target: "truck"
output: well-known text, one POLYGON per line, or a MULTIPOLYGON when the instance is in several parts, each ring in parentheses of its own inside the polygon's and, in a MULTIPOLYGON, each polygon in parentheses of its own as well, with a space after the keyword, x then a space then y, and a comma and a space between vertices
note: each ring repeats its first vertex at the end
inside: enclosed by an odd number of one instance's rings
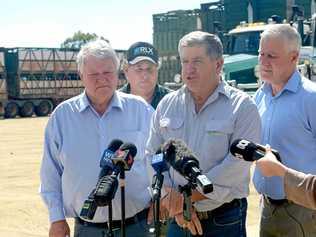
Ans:
POLYGON ((310 21, 311 29, 311 42, 310 46, 306 46, 301 49, 300 53, 300 57, 299 68, 301 72, 304 76, 308 78, 312 81, 316 82, 316 49, 315 51, 316 45, 316 14, 314 13, 310 21))
POLYGON ((226 55, 224 58, 225 62, 223 72, 224 70, 225 79, 238 88, 252 93, 259 87, 261 83, 259 79, 258 54, 260 39, 260 34, 272 24, 289 24, 297 29, 301 36, 303 45, 300 54, 298 69, 306 74, 310 71, 306 66, 305 68, 301 65, 304 63, 312 62, 311 58, 313 46, 309 46, 312 40, 314 31, 311 26, 311 21, 304 19, 303 13, 300 7, 296 6, 292 6, 292 15, 289 23, 281 19, 281 17, 275 15, 268 19, 267 23, 262 22, 252 23, 241 22, 238 26, 228 32, 226 36, 227 43, 226 46, 226 55), (305 61, 307 59, 310 61, 305 61))
MULTIPOLYGON (((37 116, 47 116, 61 102, 82 92, 84 88, 77 70, 76 58, 78 53, 78 49, 52 48, 29 48, 18 47, 14 48, 0 48, 0 114, 7 118, 15 118, 16 116, 25 117, 30 117, 34 114, 37 116)), ((121 50, 116 51, 121 61, 125 56, 125 51, 121 50)), ((119 77, 123 77, 122 72, 119 77)))

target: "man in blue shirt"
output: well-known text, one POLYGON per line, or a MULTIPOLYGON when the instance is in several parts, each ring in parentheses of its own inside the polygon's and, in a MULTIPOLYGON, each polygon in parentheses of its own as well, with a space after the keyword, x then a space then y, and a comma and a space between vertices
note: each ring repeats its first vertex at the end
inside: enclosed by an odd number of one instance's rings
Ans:
MULTIPOLYGON (((67 217, 75 218, 74 237, 86 237, 107 236, 108 207, 98 207, 93 219, 86 220, 79 216, 84 202, 97 183, 100 170, 99 163, 104 150, 113 139, 120 139, 125 142, 133 142, 137 148, 137 153, 131 170, 126 173, 125 185, 126 197, 125 203, 126 229, 127 236, 148 236, 148 229, 146 223, 147 211, 150 204, 149 181, 147 174, 146 162, 144 158, 145 144, 148 134, 150 120, 153 110, 142 98, 122 93, 117 91, 119 61, 114 51, 107 42, 100 40, 88 44, 82 48, 78 55, 78 69, 85 89, 83 93, 60 104, 51 115, 46 128, 43 159, 40 173, 41 177, 41 183, 40 192, 48 210, 51 224, 49 232, 49 237, 63 237, 70 236, 70 230, 66 221, 67 217)), ((121 207, 120 200, 120 190, 118 190, 113 201, 113 220, 114 236, 119 236, 120 232, 121 207)))
MULTIPOLYGON (((316 112, 315 108, 316 100, 316 84, 302 77, 296 69, 300 48, 301 39, 295 28, 285 24, 274 25, 262 33, 259 51, 260 76, 264 83, 262 87, 255 93, 255 99, 262 121, 262 137, 261 142, 270 146, 279 151, 282 161, 285 165, 293 169, 306 173, 316 174, 316 112)), ((256 168, 253 179, 255 187, 262 196, 262 208, 260 228, 260 237, 273 236, 316 236, 316 231, 315 218, 316 212, 297 205, 287 200, 285 195, 282 177, 264 177, 258 168, 256 168)))

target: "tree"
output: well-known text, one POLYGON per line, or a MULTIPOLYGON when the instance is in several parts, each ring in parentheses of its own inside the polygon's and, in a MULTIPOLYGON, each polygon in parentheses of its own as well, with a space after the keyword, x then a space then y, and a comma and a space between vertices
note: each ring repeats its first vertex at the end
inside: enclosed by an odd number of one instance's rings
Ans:
POLYGON ((61 48, 67 48, 80 49, 81 46, 90 41, 92 41, 97 39, 99 38, 108 41, 108 40, 101 36, 101 37, 94 33, 84 33, 80 31, 76 31, 73 36, 68 38, 61 44, 61 48))

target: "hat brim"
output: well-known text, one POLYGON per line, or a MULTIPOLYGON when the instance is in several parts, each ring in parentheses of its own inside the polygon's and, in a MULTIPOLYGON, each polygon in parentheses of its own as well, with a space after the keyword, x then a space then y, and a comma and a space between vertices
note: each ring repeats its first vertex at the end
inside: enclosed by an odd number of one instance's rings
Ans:
POLYGON ((129 64, 133 65, 141 61, 149 61, 155 64, 158 64, 158 62, 157 62, 151 58, 146 56, 141 56, 137 57, 134 59, 128 62, 129 64))

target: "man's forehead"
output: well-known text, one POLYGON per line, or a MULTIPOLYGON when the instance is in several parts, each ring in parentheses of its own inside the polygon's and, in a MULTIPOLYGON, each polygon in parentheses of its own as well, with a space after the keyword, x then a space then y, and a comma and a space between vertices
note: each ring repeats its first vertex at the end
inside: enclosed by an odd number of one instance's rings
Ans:
POLYGON ((193 48, 189 50, 185 50, 180 53, 180 58, 203 58, 207 57, 207 55, 206 50, 198 49, 197 48, 195 49, 193 48))
POLYGON ((272 37, 270 38, 266 38, 261 40, 260 43, 259 47, 259 51, 266 50, 278 52, 283 51, 285 49, 285 45, 286 45, 284 40, 279 38, 279 37, 272 37))
POLYGON ((106 59, 102 58, 104 59, 95 60, 97 61, 92 60, 88 60, 84 62, 84 66, 83 68, 86 72, 95 71, 106 71, 110 70, 111 71, 115 70, 115 66, 114 62, 110 58, 106 59))
POLYGON ((108 58, 104 58, 98 57, 91 55, 90 55, 86 57, 83 62, 84 62, 85 65, 90 65, 92 66, 96 64, 113 65, 114 65, 113 59, 109 57, 108 58))
POLYGON ((148 60, 143 60, 133 65, 132 66, 140 68, 141 67, 156 67, 156 65, 150 61, 148 60))

